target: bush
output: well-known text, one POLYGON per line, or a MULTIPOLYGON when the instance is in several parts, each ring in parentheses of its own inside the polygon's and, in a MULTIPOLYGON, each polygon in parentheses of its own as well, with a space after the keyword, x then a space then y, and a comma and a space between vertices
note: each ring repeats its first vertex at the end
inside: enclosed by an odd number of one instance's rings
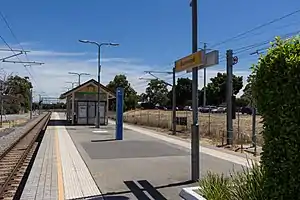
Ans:
POLYGON ((262 166, 257 165, 259 164, 252 163, 252 168, 243 168, 243 172, 233 172, 230 177, 224 177, 224 175, 215 174, 210 172, 208 172, 207 176, 200 180, 199 183, 200 188, 199 192, 202 196, 208 200, 265 200, 263 193, 264 173, 262 166))
POLYGON ((257 65, 253 67, 253 72, 251 76, 252 88, 252 92, 258 109, 263 119, 263 136, 264 140, 263 151, 261 160, 265 170, 265 180, 264 187, 265 199, 300 199, 299 193, 300 189, 300 136, 299 132, 300 128, 300 44, 299 36, 285 41, 276 38, 275 42, 265 56, 261 57, 257 65))
POLYGON ((208 172, 207 176, 199 181, 199 185, 200 187, 199 192, 202 196, 208 200, 229 200, 230 198, 230 190, 231 180, 223 175, 224 174, 221 175, 210 172, 208 172))

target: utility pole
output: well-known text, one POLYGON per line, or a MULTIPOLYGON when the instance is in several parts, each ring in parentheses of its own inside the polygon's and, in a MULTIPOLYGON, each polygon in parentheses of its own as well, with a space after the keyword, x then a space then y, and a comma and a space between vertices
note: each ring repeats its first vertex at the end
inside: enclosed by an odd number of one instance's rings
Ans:
POLYGON ((32 119, 32 99, 33 101, 32 94, 32 88, 30 88, 30 98, 29 96, 30 100, 30 119, 32 119))
MULTIPOLYGON (((206 105, 206 83, 207 75, 207 71, 206 67, 205 67, 204 68, 204 80, 203 95, 203 107, 207 106, 206 105)), ((207 66, 206 65, 206 51, 207 45, 208 44, 204 43, 203 53, 204 61, 204 66, 207 66)))
POLYGON ((40 94, 39 95, 39 116, 41 113, 41 109, 42 105, 41 107, 42 102, 42 98, 40 94))
MULTIPOLYGON (((192 132, 191 153, 191 177, 193 181, 197 181, 199 178, 199 165, 200 167, 199 158, 199 134, 198 113, 198 67, 194 67, 192 70, 192 107, 193 113, 192 132)), ((193 53, 197 52, 198 48, 197 46, 198 42, 197 37, 198 37, 197 10, 197 0, 192 0, 191 4, 190 4, 192 8, 192 53, 193 53)))
POLYGON ((231 50, 227 50, 226 57, 227 55, 227 94, 226 98, 227 104, 227 145, 232 145, 233 141, 233 119, 232 100, 233 88, 232 84, 233 68, 233 51, 231 50))
POLYGON ((173 80, 172 95, 172 134, 175 135, 176 135, 176 126, 177 122, 176 117, 176 82, 175 78, 176 80, 176 74, 175 76, 176 71, 175 70, 175 66, 173 69, 173 80))

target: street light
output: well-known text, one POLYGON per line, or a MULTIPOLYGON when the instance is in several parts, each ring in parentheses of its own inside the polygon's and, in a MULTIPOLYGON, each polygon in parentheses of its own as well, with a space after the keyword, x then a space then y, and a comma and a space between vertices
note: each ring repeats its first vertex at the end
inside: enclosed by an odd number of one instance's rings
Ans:
POLYGON ((97 45, 98 49, 98 84, 99 84, 98 88, 97 101, 98 103, 96 117, 96 128, 99 128, 100 126, 100 108, 99 110, 100 102, 100 92, 101 94, 100 87, 100 77, 101 69, 100 58, 100 54, 101 46, 119 46, 119 44, 117 43, 99 43, 95 41, 83 40, 79 40, 79 42, 83 43, 87 43, 97 45))
POLYGON ((72 89, 73 89, 75 84, 77 83, 75 82, 65 82, 71 84, 72 85, 72 89))
POLYGON ((70 74, 74 75, 78 75, 78 85, 80 85, 80 79, 82 75, 87 75, 88 76, 92 74, 87 73, 83 73, 71 72, 67 72, 70 74))

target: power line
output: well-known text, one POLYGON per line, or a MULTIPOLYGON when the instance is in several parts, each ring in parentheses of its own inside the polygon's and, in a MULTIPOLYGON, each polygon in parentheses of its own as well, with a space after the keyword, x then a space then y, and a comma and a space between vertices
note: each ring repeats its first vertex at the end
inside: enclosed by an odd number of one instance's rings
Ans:
POLYGON ((238 38, 254 31, 264 27, 272 24, 279 21, 291 16, 295 14, 300 12, 300 9, 297 10, 283 16, 272 20, 268 22, 258 26, 246 31, 239 34, 235 36, 229 38, 221 42, 217 43, 213 45, 212 44, 212 48, 226 43, 230 41, 238 38))
MULTIPOLYGON (((24 53, 26 58, 28 62, 26 63, 29 63, 29 60, 26 52, 21 44, 14 33, 8 22, 2 12, 0 10, 0 13, 1 17, 10 31, 12 35, 21 48, 24 53)), ((34 77, 24 63, 23 66, 30 76, 31 78, 35 83, 38 88, 38 85, 34 77)), ((0 36, 2 40, 9 48, 14 54, 15 55, 17 54, 14 51, 1 35, 0 36)), ((22 64, 22 62, 18 56, 16 56, 20 63, 22 64)))
MULTIPOLYGON (((11 53, 12 51, 14 55, 16 55, 17 59, 21 62, 20 58, 18 57, 15 52, 5 40, 0 34, 1 41, 2 40, 11 51, 11 53)), ((35 80, 30 72, 26 67, 26 66, 23 65, 23 66, 26 70, 30 76, 36 84, 37 85, 36 81, 35 80)))

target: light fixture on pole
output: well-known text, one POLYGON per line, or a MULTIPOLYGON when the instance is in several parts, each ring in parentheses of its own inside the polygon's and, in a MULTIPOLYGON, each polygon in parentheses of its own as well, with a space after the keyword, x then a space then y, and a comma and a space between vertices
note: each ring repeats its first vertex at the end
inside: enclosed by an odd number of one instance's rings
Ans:
POLYGON ((117 43, 99 43, 94 41, 84 40, 79 40, 79 42, 83 43, 87 43, 97 45, 98 49, 98 85, 99 83, 98 88, 97 101, 98 103, 96 111, 96 128, 99 128, 100 126, 100 108, 99 110, 100 104, 100 92, 101 94, 100 87, 100 77, 101 69, 100 58, 100 54, 101 46, 119 46, 119 44, 117 43))
POLYGON ((92 74, 86 73, 82 73, 72 72, 68 72, 68 74, 75 75, 79 76, 78 77, 78 85, 80 85, 81 81, 81 76, 84 75, 88 76, 92 74))

